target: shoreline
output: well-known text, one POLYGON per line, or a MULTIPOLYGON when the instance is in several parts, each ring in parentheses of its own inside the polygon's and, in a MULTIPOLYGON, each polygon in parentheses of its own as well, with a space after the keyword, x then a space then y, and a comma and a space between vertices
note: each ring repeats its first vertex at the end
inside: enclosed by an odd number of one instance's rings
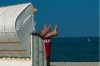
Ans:
POLYGON ((100 64, 100 62, 50 62, 50 66, 99 66, 100 64))

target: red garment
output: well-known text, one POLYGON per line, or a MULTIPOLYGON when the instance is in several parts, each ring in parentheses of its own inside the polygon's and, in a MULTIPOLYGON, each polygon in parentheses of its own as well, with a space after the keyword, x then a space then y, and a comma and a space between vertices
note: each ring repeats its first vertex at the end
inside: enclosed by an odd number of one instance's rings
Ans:
POLYGON ((44 44, 45 54, 46 56, 50 56, 51 52, 51 39, 47 38, 44 38, 44 44))

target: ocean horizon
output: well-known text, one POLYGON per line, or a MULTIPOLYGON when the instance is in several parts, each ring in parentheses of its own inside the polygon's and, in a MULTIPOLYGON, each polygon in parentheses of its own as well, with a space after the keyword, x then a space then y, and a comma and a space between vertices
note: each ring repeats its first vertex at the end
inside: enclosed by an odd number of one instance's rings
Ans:
POLYGON ((99 62, 99 37, 62 37, 64 38, 61 37, 59 38, 52 38, 51 51, 51 58, 50 56, 51 62, 99 62))

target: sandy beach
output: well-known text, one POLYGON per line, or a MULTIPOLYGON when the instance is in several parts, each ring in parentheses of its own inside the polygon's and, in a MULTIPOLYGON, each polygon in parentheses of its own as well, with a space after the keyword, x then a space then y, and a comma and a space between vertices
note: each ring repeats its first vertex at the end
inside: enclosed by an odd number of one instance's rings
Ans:
POLYGON ((100 65, 100 62, 51 62, 50 65, 51 66, 100 66, 99 63, 100 65))
MULTIPOLYGON (((31 66, 31 60, 29 59, 20 59, 16 58, 18 59, 0 59, 0 66, 31 66)), ((50 62, 50 66, 100 66, 100 62, 50 62)))

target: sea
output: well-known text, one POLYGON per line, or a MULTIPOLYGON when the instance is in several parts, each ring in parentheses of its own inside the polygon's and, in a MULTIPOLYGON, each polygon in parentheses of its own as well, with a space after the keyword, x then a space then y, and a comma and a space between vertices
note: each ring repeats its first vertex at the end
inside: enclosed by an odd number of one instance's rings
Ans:
POLYGON ((52 38, 51 51, 50 61, 53 62, 99 62, 99 37, 69 37, 67 38, 52 38))

